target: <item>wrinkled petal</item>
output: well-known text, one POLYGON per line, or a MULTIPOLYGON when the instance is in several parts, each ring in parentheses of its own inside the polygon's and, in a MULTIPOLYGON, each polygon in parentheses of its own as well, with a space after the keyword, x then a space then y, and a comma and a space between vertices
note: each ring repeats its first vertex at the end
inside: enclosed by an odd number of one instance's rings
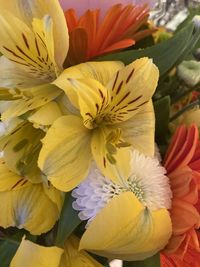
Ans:
POLYGON ((80 242, 80 249, 85 249, 106 257, 119 258, 126 260, 142 260, 155 254, 166 245, 171 235, 171 221, 167 210, 163 209, 151 212, 144 207, 136 198, 133 193, 127 192, 113 198, 100 212, 91 223, 83 235, 80 242))
POLYGON ((13 259, 12 260, 10 267, 20 267, 24 266, 35 267, 58 267, 59 265, 60 260, 63 253, 63 249, 56 247, 44 247, 36 244, 28 240, 23 239, 13 259))
POLYGON ((82 179, 86 177, 88 170, 91 158, 90 145, 90 134, 87 129, 83 126, 82 119, 78 117, 68 115, 70 116, 64 116, 56 120, 50 128, 47 133, 45 137, 42 141, 43 145, 40 153, 38 163, 40 168, 54 186, 62 191, 68 191, 72 189, 80 183, 82 179))

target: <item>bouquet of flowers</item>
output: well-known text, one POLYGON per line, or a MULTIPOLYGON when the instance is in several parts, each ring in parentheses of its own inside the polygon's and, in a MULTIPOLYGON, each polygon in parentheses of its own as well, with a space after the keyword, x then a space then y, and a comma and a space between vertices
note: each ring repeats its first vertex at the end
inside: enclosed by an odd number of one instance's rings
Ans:
POLYGON ((200 141, 199 137, 200 117, 199 101, 200 79, 200 51, 200 20, 198 7, 190 11, 186 20, 174 32, 168 32, 165 27, 159 27, 148 18, 153 4, 149 1, 62 0, 0 0, 0 112, 1 116, 0 131, 0 267, 109 267, 113 259, 120 259, 124 267, 200 267, 200 141))

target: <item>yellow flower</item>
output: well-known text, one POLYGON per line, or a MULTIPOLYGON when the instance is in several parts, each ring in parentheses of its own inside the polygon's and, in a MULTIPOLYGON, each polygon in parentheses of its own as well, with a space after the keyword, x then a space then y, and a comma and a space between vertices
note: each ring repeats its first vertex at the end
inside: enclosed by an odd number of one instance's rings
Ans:
POLYGON ((72 191, 72 196, 76 199, 73 203, 73 208, 79 211, 79 218, 82 220, 87 220, 86 229, 80 241, 79 250, 84 249, 105 257, 122 259, 123 260, 142 260, 155 254, 164 248, 168 241, 172 232, 172 228, 170 216, 167 210, 171 205, 171 192, 168 179, 165 175, 165 169, 159 165, 159 161, 151 157, 144 156, 134 149, 131 160, 131 171, 127 177, 122 176, 118 176, 118 182, 113 182, 107 178, 94 166, 89 175, 77 188, 72 191))
POLYGON ((78 250, 79 240, 75 236, 71 236, 66 242, 63 249, 56 247, 44 247, 33 243, 27 240, 23 239, 11 263, 10 267, 20 267, 24 266, 33 267, 104 267, 96 261, 84 251, 79 252, 78 250))
POLYGON ((59 87, 63 89, 71 102, 76 109, 76 114, 63 116, 57 119, 50 128, 42 141, 43 145, 39 157, 38 163, 40 168, 55 187, 63 191, 68 191, 72 189, 82 181, 86 176, 88 172, 92 158, 94 158, 98 166, 106 176, 114 180, 117 176, 116 169, 126 173, 126 166, 129 159, 131 146, 149 155, 154 155, 154 131, 155 125, 154 112, 151 99, 157 85, 158 77, 159 73, 157 67, 153 64, 151 59, 146 58, 142 58, 125 67, 119 62, 91 62, 72 67, 64 71, 54 83, 59 87))
POLYGON ((57 0, 33 0, 29 1, 17 0, 10 0, 6 1, 0 0, 1 9, 0 12, 0 52, 4 55, 0 57, 0 91, 0 100, 11 100, 7 103, 7 108, 2 114, 2 119, 5 120, 21 115, 30 110, 36 109, 56 98, 62 91, 50 83, 56 79, 62 71, 62 66, 67 54, 69 45, 68 32, 63 12, 57 0))
POLYGON ((4 215, 0 217, 0 226, 6 228, 10 227, 14 227, 23 228, 31 232, 32 234, 37 235, 44 233, 50 230, 54 225, 58 219, 60 214, 61 209, 63 200, 61 193, 57 190, 51 186, 47 187, 41 183, 34 184, 30 182, 24 177, 18 175, 7 168, 4 158, 0 158, 0 207, 1 211, 4 215), (48 216, 46 215, 51 214, 48 216))

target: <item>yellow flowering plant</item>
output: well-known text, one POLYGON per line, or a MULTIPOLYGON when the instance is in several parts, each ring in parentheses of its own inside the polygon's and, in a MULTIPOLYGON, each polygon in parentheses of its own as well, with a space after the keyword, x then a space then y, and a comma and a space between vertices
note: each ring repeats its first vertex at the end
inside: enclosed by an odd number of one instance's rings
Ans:
MULTIPOLYGON (((178 81, 178 75, 170 72, 192 52, 200 36, 199 18, 197 17, 165 41, 156 42, 149 47, 156 29, 148 20, 151 4, 147 3, 139 5, 130 1, 118 3, 111 1, 109 5, 99 0, 96 9, 88 3, 81 13, 73 2, 64 11, 58 0, 0 0, 0 153, 0 267, 95 267, 112 266, 110 262, 114 259, 120 259, 124 266, 134 266, 173 267, 166 264, 169 250, 173 257, 179 254, 183 244, 190 248, 193 244, 185 241, 187 235, 193 240, 199 239, 196 230, 199 226, 198 190, 200 171, 197 167, 198 155, 197 127, 193 126, 187 130, 183 127, 174 135, 182 141, 187 136, 184 147, 171 140, 175 148, 166 153, 170 137, 169 127, 171 100, 173 105, 180 101, 179 90, 172 94, 164 88, 170 79, 178 81), (185 210, 191 210, 191 223, 177 223, 176 214, 185 214, 185 210), (184 201, 182 213, 177 208, 179 201, 184 201), (192 157, 184 159, 187 153, 192 157), (132 47, 137 41, 137 48, 132 47)), ((188 108, 182 105, 181 114, 188 108)), ((179 65, 177 74, 185 66, 179 65)))

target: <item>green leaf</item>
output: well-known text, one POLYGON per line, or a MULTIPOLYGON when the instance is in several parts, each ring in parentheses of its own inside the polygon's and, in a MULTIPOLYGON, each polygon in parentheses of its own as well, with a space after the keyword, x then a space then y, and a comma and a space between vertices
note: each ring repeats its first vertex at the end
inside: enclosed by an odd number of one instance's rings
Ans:
POLYGON ((129 64, 136 59, 147 56, 147 57, 152 58, 154 62, 158 67, 160 71, 160 75, 164 74, 168 71, 188 54, 200 38, 200 34, 199 29, 195 30, 194 22, 190 22, 187 26, 168 40, 162 42, 156 45, 149 47, 145 49, 137 50, 130 50, 118 53, 107 55, 96 59, 100 61, 118 60, 124 62, 124 64, 129 64), (192 43, 192 48, 191 46, 192 43))
POLYGON ((75 229, 81 222, 81 221, 78 216, 78 212, 73 209, 72 207, 72 203, 74 200, 72 196, 71 197, 71 192, 67 193, 66 192, 64 204, 62 210, 60 218, 58 225, 58 229, 57 233, 56 244, 57 246, 61 246, 63 245, 65 241, 75 229))
POLYGON ((128 262, 124 262, 123 265, 123 267, 161 267, 160 260, 160 256, 161 255, 157 254, 156 255, 143 261, 128 262))
POLYGON ((16 252, 18 248, 19 244, 17 241, 11 241, 7 240, 2 242, 1 241, 0 250, 0 259, 1 267, 9 267, 10 265, 10 263, 16 252))
POLYGON ((166 141, 165 137, 168 132, 168 128, 170 113, 170 97, 168 96, 166 96, 154 102, 154 106, 156 121, 156 138, 157 142, 161 144, 166 142, 164 141, 166 141))
MULTIPOLYGON (((1 241, 0 242, 0 266, 3 267, 9 267, 12 260, 20 244, 23 237, 24 236, 29 240, 33 242, 36 242, 37 236, 34 236, 32 235, 27 231, 23 229, 19 229, 21 230, 15 228, 17 232, 14 235, 10 236, 6 236, 6 235, 2 237, 0 235, 0 240, 3 240, 1 241)), ((9 230, 8 231, 9 233, 9 230)))

